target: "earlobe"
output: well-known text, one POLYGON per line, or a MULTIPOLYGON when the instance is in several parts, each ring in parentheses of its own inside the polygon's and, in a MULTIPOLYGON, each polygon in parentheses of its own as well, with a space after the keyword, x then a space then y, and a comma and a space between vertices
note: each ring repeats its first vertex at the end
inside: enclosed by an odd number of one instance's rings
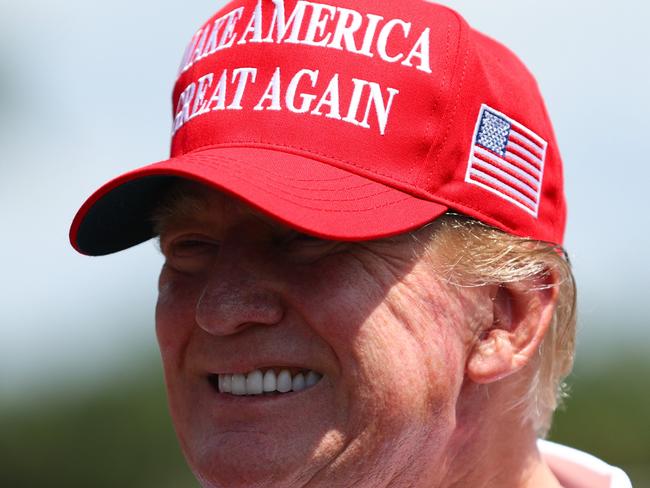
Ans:
POLYGON ((471 381, 481 384, 492 383, 507 377, 523 368, 533 359, 541 344, 545 334, 552 321, 558 294, 556 277, 552 272, 547 275, 517 282, 496 285, 491 293, 492 301, 492 320, 478 334, 467 361, 466 374, 471 381))

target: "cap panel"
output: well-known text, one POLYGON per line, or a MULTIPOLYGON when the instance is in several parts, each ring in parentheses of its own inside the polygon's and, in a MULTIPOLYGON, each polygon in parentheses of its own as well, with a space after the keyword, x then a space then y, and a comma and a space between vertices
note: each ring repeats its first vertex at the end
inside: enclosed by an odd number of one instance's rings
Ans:
MULTIPOLYGON (((466 72, 455 88, 458 95, 457 104, 452 104, 447 119, 449 123, 449 134, 437 148, 433 148, 423 174, 423 181, 432 198, 457 210, 516 235, 554 242, 562 242, 566 212, 563 197, 561 162, 553 130, 536 81, 520 60, 503 45, 471 29, 467 46, 466 72), (512 124, 526 137, 539 143, 540 172, 534 172, 532 196, 527 190, 528 179, 524 173, 528 169, 519 152, 513 156, 514 162, 503 153, 504 162, 490 158, 499 154, 488 154, 488 162, 498 174, 499 181, 491 181, 486 187, 467 181, 483 108, 487 107, 512 124), (513 194, 514 202, 489 189, 494 184, 503 188, 501 181, 539 202, 533 212, 519 204, 519 193, 513 194)), ((526 148, 527 141, 516 141, 526 148)), ((505 192, 512 194, 506 187, 505 192)))
MULTIPOLYGON (((180 76, 174 94, 175 117, 181 111, 188 86, 195 84, 194 97, 189 97, 190 117, 174 135, 171 156, 179 156, 203 147, 227 144, 278 148, 295 151, 365 175, 378 181, 417 193, 422 190, 414 183, 422 163, 438 130, 449 87, 439 81, 451 78, 446 72, 454 70, 448 53, 456 52, 458 20, 452 11, 423 2, 404 3, 398 2, 331 2, 333 15, 327 24, 329 44, 317 47, 306 42, 314 18, 325 19, 327 11, 316 12, 309 2, 284 2, 286 18, 303 18, 300 30, 288 30, 282 42, 253 42, 244 33, 257 2, 233 3, 233 10, 244 6, 244 13, 235 30, 233 46, 205 57, 180 76), (355 42, 334 42, 340 25, 349 25, 354 17, 360 19, 361 25, 352 37, 355 42), (223 75, 222 98, 211 105, 197 101, 200 80, 204 75, 210 80, 209 87, 204 86, 206 101, 217 93, 218 82, 223 75), (239 87, 244 91, 241 100, 235 101, 239 87), (200 106, 211 109, 202 112, 200 106)), ((273 2, 262 2, 262 31, 267 41, 277 12, 273 2)))

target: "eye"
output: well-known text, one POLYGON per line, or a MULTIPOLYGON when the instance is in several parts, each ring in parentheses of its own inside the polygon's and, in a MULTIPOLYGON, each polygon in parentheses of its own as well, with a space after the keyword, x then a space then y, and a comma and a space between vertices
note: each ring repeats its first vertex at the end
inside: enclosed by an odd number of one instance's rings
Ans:
POLYGON ((161 240, 161 248, 166 259, 167 265, 179 271, 187 273, 194 273, 209 269, 213 260, 218 254, 220 247, 220 242, 206 236, 200 235, 182 235, 174 238, 161 240))
POLYGON ((219 244, 215 241, 200 237, 187 237, 189 238, 182 237, 171 242, 169 248, 171 256, 178 257, 189 257, 208 253, 212 253, 218 250, 219 244))
POLYGON ((283 245, 287 253, 299 259, 316 259, 330 253, 339 243, 334 241, 323 239, 299 232, 293 232, 284 239, 283 245))
POLYGON ((324 243, 331 242, 310 235, 295 231, 288 234, 282 241, 283 245, 288 246, 292 246, 296 245, 299 246, 306 245, 308 246, 321 245, 324 243))
POLYGON ((325 242, 330 242, 323 239, 313 236, 299 232, 294 232, 288 237, 288 242, 292 243, 309 244, 313 245, 314 244, 321 244, 325 242))

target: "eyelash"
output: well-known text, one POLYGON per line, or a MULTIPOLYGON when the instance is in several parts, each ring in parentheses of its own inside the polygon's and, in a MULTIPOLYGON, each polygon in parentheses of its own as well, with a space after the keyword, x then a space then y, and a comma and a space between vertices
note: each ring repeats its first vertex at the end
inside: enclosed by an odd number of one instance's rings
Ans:
POLYGON ((321 240, 317 238, 310 235, 298 232, 297 232, 290 234, 286 240, 286 241, 291 242, 296 242, 294 241, 303 242, 308 242, 312 241, 314 242, 319 241, 321 240))
POLYGON ((289 234, 281 243, 286 247, 290 247, 293 245, 313 247, 322 246, 330 244, 331 242, 323 239, 306 234, 298 232, 289 234))
POLYGON ((186 257, 190 257, 209 252, 214 252, 219 246, 218 242, 204 237, 196 236, 188 236, 173 240, 167 247, 166 254, 172 257, 176 257, 181 258, 186 257))
MULTIPOLYGON (((168 264, 179 268, 194 267, 207 264, 206 259, 212 259, 219 253, 220 242, 202 234, 198 235, 188 234, 169 239, 166 243, 161 241, 161 249, 166 257, 168 264)), ((299 232, 291 232, 277 243, 284 252, 300 260, 309 258, 314 259, 329 253, 336 245, 335 241, 330 241, 299 232)))

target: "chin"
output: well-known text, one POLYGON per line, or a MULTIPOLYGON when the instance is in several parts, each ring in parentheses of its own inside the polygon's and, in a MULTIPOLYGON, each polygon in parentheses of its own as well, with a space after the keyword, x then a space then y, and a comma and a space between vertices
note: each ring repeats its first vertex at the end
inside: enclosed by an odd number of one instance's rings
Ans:
POLYGON ((299 480, 307 481, 309 477, 306 473, 309 462, 308 450, 297 450, 295 443, 287 445, 265 434, 238 432, 223 433, 206 445, 190 448, 184 445, 184 451, 191 469, 203 488, 286 488, 291 486, 300 485, 299 480))

